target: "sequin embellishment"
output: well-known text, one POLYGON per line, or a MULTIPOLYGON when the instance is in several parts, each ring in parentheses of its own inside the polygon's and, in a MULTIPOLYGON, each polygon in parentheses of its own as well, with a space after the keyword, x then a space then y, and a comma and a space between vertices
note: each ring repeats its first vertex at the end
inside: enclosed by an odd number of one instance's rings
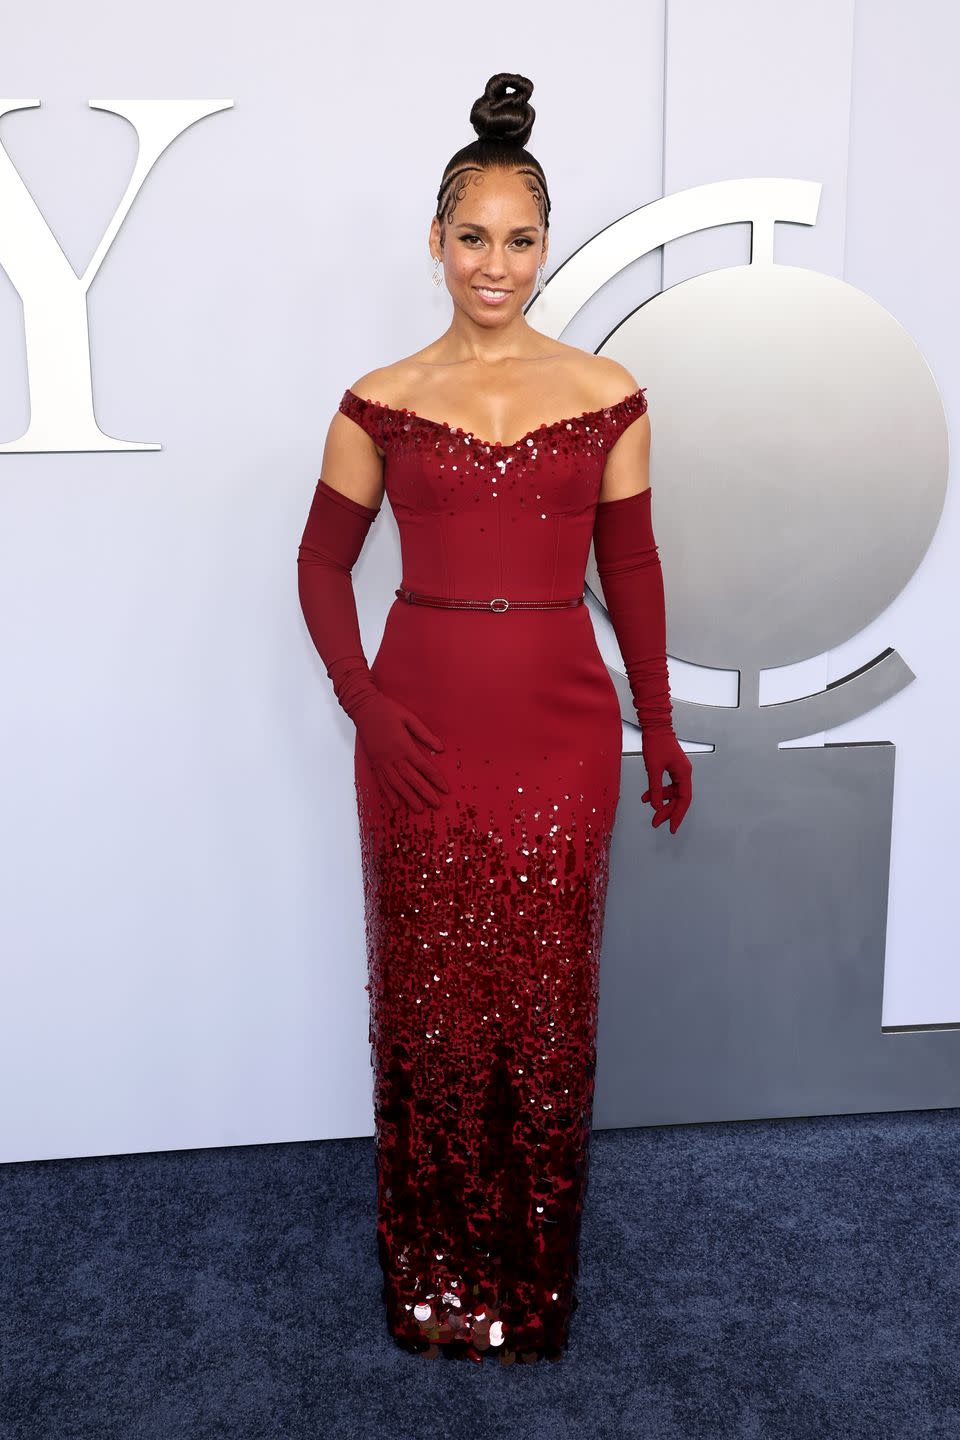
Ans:
POLYGON ((338 409, 367 432, 385 454, 384 480, 393 510, 453 516, 467 506, 485 511, 506 509, 505 521, 512 527, 527 518, 547 529, 558 516, 596 506, 606 456, 625 428, 648 410, 643 386, 612 405, 541 424, 511 443, 488 441, 447 422, 418 415, 415 411, 360 397, 347 388, 338 409))
POLYGON ((489 830, 476 806, 458 802, 456 821, 386 811, 369 790, 358 790, 369 968, 371 1062, 374 1070, 379 1253, 388 1326, 401 1347, 479 1360, 489 1353, 503 1360, 559 1359, 566 1347, 576 1296, 580 1224, 587 1184, 603 913, 609 866, 610 821, 570 796, 532 808, 517 805, 508 831, 489 830))
POLYGON ((445 436, 452 445, 462 443, 470 444, 487 453, 529 448, 558 438, 562 441, 574 437, 581 441, 591 434, 608 449, 626 424, 646 411, 645 387, 641 387, 611 405, 542 423, 512 442, 489 441, 446 421, 425 417, 406 407, 393 407, 383 402, 360 397, 351 388, 344 391, 339 410, 376 434, 377 443, 401 442, 410 437, 421 437, 424 431, 438 432, 442 440, 445 436), (369 417, 371 407, 376 413, 369 417))

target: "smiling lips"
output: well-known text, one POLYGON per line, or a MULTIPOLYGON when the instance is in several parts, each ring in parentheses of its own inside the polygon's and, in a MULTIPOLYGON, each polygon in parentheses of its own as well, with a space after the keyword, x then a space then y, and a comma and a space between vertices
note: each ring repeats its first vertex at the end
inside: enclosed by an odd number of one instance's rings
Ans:
POLYGON ((512 292, 488 287, 474 287, 476 291, 487 305, 497 305, 504 302, 512 292))

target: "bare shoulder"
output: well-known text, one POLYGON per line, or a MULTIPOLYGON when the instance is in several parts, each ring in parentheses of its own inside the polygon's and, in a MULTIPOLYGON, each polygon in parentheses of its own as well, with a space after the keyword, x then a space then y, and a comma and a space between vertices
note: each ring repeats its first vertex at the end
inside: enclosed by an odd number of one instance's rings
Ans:
POLYGON ((631 372, 619 362, 610 357, 580 351, 584 387, 589 389, 597 408, 615 404, 640 388, 640 384, 631 372))
POLYGON ((425 364, 430 364, 431 346, 427 349, 401 358, 392 363, 370 371, 360 377, 350 388, 363 399, 376 401, 394 408, 402 408, 416 403, 416 398, 422 389, 425 364))
POLYGON ((403 360, 371 370, 357 379, 349 388, 359 398, 392 406, 398 402, 397 397, 403 393, 403 387, 409 376, 409 362, 403 360))

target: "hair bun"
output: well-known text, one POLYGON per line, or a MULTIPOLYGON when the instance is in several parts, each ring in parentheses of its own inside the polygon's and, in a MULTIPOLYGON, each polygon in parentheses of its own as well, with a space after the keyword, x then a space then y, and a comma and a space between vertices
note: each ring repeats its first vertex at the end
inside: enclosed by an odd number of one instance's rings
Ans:
POLYGON ((470 114, 470 121, 481 140, 508 143, 523 147, 529 139, 537 112, 528 100, 533 91, 533 83, 525 76, 499 72, 488 80, 483 95, 474 102, 470 114))

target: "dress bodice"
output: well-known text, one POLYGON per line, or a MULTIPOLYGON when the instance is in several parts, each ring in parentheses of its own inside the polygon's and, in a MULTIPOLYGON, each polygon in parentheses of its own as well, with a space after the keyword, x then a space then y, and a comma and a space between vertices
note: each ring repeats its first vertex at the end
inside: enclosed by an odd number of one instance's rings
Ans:
POLYGON ((361 426, 384 453, 384 486, 399 529, 403 572, 402 584, 417 591, 453 598, 483 598, 494 595, 537 600, 571 597, 582 591, 606 456, 625 427, 648 409, 643 387, 611 405, 542 424, 510 444, 487 441, 457 427, 345 391, 338 410, 361 426))

